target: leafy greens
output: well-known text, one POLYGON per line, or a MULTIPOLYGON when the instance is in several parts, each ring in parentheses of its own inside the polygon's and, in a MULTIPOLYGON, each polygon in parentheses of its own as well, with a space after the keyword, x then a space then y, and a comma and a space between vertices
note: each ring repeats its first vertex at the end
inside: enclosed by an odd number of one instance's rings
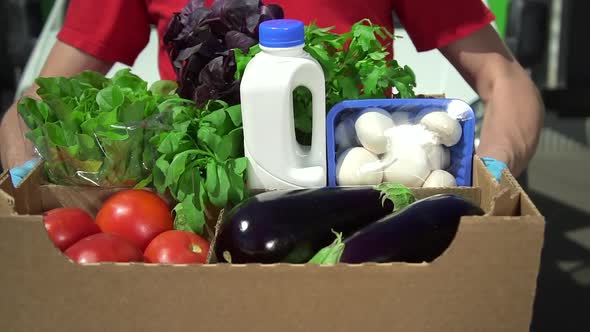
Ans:
POLYGON ((121 69, 110 79, 97 72, 87 71, 71 78, 57 77, 40 77, 35 81, 39 86, 37 93, 42 100, 25 97, 18 104, 18 112, 31 130, 26 135, 34 144, 38 152, 45 160, 45 169, 50 181, 57 184, 111 187, 134 185, 152 171, 152 166, 157 157, 155 149, 148 142, 155 130, 147 127, 147 121, 159 112, 158 107, 161 103, 180 98, 173 94, 177 84, 170 81, 156 81, 148 90, 147 83, 126 69, 121 69))
POLYGON ((222 101, 210 101, 202 108, 198 108, 191 102, 179 103, 173 101, 167 105, 163 105, 160 120, 166 130, 153 137, 150 141, 157 149, 159 156, 155 163, 152 174, 137 186, 142 187, 152 183, 159 193, 169 192, 178 203, 175 208, 175 229, 203 234, 207 219, 207 211, 224 208, 237 204, 245 198, 245 172, 248 160, 244 157, 241 113, 239 105, 230 106, 222 101))
POLYGON ((245 172, 248 160, 244 157, 241 113, 239 105, 229 106, 226 102, 211 100, 203 107, 197 107, 193 101, 182 98, 175 93, 176 83, 169 81, 156 81, 148 90, 147 83, 126 69, 118 71, 111 80, 98 72, 87 71, 70 78, 38 78, 40 101, 26 97, 19 102, 18 110, 30 130, 27 135, 45 160, 45 169, 50 182, 58 184, 142 188, 151 185, 161 194, 170 195, 177 203, 175 210, 175 228, 203 234, 208 211, 238 204, 245 196, 245 172))
MULTIPOLYGON (((396 60, 392 59, 389 51, 391 44, 382 42, 386 40, 393 40, 395 36, 384 28, 374 24, 366 18, 354 24, 349 32, 342 34, 337 34, 330 31, 334 28, 321 28, 312 23, 306 27, 305 36, 306 41, 305 50, 320 63, 324 71, 326 83, 326 111, 330 110, 335 104, 344 100, 386 98, 392 95, 398 98, 411 98, 415 97, 414 89, 416 85, 415 75, 409 66, 400 66, 396 60), (395 90, 391 94, 393 86, 395 90)), ((311 95, 308 89, 299 88, 294 91, 294 107, 295 121, 298 137, 302 143, 309 143, 311 136, 311 95)), ((246 53, 235 49, 237 70, 235 77, 238 81, 241 78, 248 63, 260 50, 260 46, 255 45, 246 53)))
MULTIPOLYGON (((216 0, 210 8, 206 7, 203 0, 191 0, 180 13, 175 13, 163 39, 178 76, 179 95, 184 98, 194 100, 200 107, 210 100, 220 99, 231 105, 239 104, 239 84, 247 64, 260 50, 258 43, 258 25, 264 21, 271 19, 279 19, 285 16, 281 7, 276 5, 264 5, 260 0, 216 0)), ((400 98, 415 98, 414 90, 416 83, 414 72, 407 66, 402 66, 390 56, 391 42, 395 37, 390 31, 365 19, 354 24, 349 32, 342 34, 332 33, 333 27, 322 28, 313 23, 307 26, 305 36, 306 41, 305 50, 322 65, 326 80, 326 111, 339 102, 348 99, 386 98, 393 96, 400 98)), ((299 87, 294 92, 294 109, 297 137, 302 144, 309 144, 311 136, 311 93, 305 88, 299 87)))

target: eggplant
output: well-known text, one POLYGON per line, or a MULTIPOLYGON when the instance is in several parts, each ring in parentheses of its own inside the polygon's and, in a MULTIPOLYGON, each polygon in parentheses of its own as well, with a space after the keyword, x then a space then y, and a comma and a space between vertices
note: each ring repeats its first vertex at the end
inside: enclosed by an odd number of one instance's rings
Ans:
POLYGON ((370 262, 382 263, 389 262, 400 262, 415 263, 430 262, 440 256, 451 244, 457 232, 461 217, 475 215, 483 215, 484 211, 479 207, 457 195, 451 194, 438 194, 417 201, 365 227, 344 240, 344 249, 339 262, 352 264, 370 262))
POLYGON ((382 200, 382 192, 374 187, 330 187, 269 191, 248 198, 224 215, 214 247, 218 261, 236 263, 276 263, 280 262, 297 263, 307 262, 321 249, 334 241, 334 232, 342 233, 345 238, 367 225, 391 213, 395 207, 391 200, 382 200))

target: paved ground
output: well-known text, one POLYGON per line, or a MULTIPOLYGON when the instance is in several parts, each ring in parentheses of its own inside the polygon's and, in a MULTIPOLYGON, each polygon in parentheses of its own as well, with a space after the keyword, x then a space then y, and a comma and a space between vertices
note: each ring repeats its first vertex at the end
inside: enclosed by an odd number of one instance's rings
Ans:
MULTIPOLYGON (((528 171, 527 191, 536 205, 547 218, 545 246, 542 256, 541 268, 538 284, 538 290, 531 332, 560 331, 588 331, 590 327, 590 150, 575 144, 556 144, 556 150, 546 143, 536 155, 528 171)), ((581 137, 577 137, 576 141, 582 141, 581 137)))

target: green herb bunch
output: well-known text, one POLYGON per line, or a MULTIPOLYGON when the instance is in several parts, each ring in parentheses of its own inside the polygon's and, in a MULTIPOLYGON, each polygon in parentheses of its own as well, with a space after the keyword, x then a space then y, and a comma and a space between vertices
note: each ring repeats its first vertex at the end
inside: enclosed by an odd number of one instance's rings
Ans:
POLYGON ((203 234, 209 209, 216 207, 220 209, 237 204, 245 198, 245 173, 247 166, 247 160, 244 156, 241 112, 239 105, 230 106, 222 101, 210 101, 202 108, 197 108, 192 101, 176 98, 161 105, 160 123, 166 128, 149 141, 157 148, 159 156, 155 163, 152 174, 139 184, 138 188, 152 184, 162 194, 169 192, 178 203, 175 208, 175 229, 203 234))
MULTIPOLYGON (((319 62, 323 69, 326 82, 326 111, 330 110, 335 104, 344 100, 386 98, 390 96, 401 98, 411 98, 415 97, 414 89, 416 85, 415 75, 409 66, 402 66, 390 56, 391 44, 383 41, 392 40, 396 37, 385 28, 374 24, 367 18, 354 24, 349 32, 342 34, 332 33, 333 27, 320 28, 313 23, 305 27, 305 35, 306 44, 304 49, 315 59, 319 62)), ((309 144, 311 136, 312 98, 309 90, 299 87, 294 92, 294 108, 296 129, 301 142, 309 144)), ((256 53, 261 52, 258 44, 249 49, 249 53, 244 53, 238 49, 235 50, 236 60, 236 79, 240 79, 243 75, 246 66, 256 53)))

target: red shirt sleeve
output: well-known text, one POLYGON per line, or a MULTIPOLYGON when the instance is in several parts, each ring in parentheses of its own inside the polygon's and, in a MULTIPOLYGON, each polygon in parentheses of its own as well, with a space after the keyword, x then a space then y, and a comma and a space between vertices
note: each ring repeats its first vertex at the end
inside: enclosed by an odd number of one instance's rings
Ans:
POLYGON ((481 0, 453 0, 449 1, 435 0, 394 0, 394 10, 413 42, 418 51, 425 51, 445 46, 452 42, 468 35, 484 27, 495 19, 492 13, 481 0))
POLYGON ((105 61, 114 62, 120 62, 131 66, 139 54, 145 47, 149 41, 150 27, 149 15, 144 0, 70 0, 63 27, 58 34, 57 38, 63 42, 105 61))

